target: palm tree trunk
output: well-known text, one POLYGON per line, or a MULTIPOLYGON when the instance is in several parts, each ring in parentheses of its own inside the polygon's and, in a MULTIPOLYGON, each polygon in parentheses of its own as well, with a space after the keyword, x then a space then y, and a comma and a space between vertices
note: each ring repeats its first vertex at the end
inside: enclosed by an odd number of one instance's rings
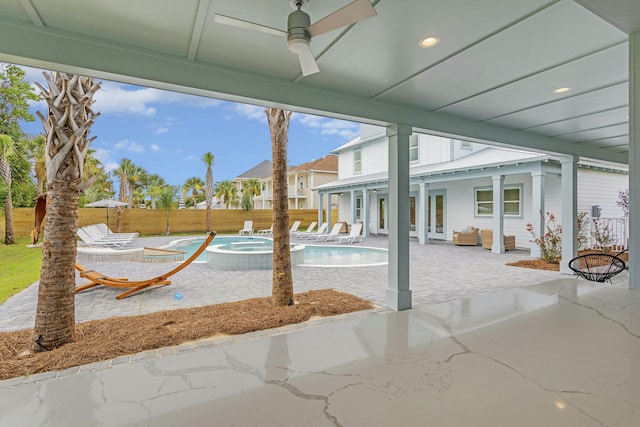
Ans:
POLYGON ((287 175, 287 150, 288 128, 291 112, 272 108, 268 108, 266 112, 268 117, 272 141, 273 201, 272 219, 274 224, 273 235, 273 264, 272 287, 272 303, 277 306, 293 305, 293 284, 290 251, 287 175))
POLYGON ((7 193, 5 201, 5 242, 4 240, 5 245, 16 244, 14 234, 12 204, 11 188, 10 187, 7 189, 7 193))
POLYGON ((63 183, 58 181, 47 185, 47 210, 45 232, 42 253, 42 263, 38 294, 38 300, 33 338, 35 351, 50 350, 58 347, 75 339, 75 314, 74 309, 75 289, 75 273, 74 266, 77 250, 76 243, 77 213, 79 193, 63 183))

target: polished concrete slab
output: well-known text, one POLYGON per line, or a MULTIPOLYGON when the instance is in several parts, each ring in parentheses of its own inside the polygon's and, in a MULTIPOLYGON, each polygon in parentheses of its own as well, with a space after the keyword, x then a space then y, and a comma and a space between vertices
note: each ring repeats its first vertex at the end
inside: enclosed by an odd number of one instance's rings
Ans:
POLYGON ((428 305, 401 312, 383 310, 337 320, 314 322, 315 326, 286 328, 239 341, 211 340, 127 359, 91 365, 69 373, 42 375, 0 382, 0 426, 313 426, 569 426, 637 426, 640 413, 640 292, 620 286, 603 285, 572 279, 560 279, 546 283, 428 305))

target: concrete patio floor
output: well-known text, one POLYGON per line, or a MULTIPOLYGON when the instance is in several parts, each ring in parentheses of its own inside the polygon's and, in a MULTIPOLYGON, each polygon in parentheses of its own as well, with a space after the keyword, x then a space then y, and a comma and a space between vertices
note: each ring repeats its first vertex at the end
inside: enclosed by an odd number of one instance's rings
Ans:
MULTIPOLYGON (((0 381, 0 426, 274 426, 535 426, 636 426, 640 409, 640 292, 628 288, 625 273, 612 285, 596 284, 554 273, 503 266, 505 262, 529 257, 523 250, 496 256, 480 248, 456 247, 445 242, 424 246, 411 242, 411 276, 415 308, 401 312, 381 308, 232 337, 209 339, 68 369, 0 381)), ((78 321, 269 295, 270 272, 219 273, 202 265, 194 265, 175 276, 174 284, 116 302, 113 289, 96 289, 77 296, 78 321), (176 291, 185 294, 181 301, 173 298, 176 291)), ((387 280, 386 267, 329 269, 295 267, 295 291, 331 287, 382 303, 387 280)), ((31 327, 37 286, 31 287, 0 306, 0 319, 3 329, 31 327)), ((144 275, 168 269, 166 264, 96 263, 92 266, 110 274, 144 275)), ((368 238, 367 246, 386 246, 385 238, 368 238)), ((164 239, 143 243, 158 246, 164 239)))

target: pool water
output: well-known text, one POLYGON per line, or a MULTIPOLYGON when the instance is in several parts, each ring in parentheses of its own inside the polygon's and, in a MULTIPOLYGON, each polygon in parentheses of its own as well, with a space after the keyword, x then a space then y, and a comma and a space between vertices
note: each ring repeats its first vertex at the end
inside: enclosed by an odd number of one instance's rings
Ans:
MULTIPOLYGON (((383 265, 388 263, 388 251, 384 249, 358 246, 338 245, 305 245, 303 266, 316 267, 347 267, 360 266, 383 265)), ((209 246, 218 245, 225 245, 222 249, 235 251, 240 253, 272 251, 272 240, 267 238, 238 236, 216 236, 209 246)), ((184 239, 172 242, 163 248, 185 251, 185 260, 203 243, 204 238, 194 238, 192 239, 184 239)), ((203 263, 207 262, 209 254, 205 251, 194 261, 203 263)))

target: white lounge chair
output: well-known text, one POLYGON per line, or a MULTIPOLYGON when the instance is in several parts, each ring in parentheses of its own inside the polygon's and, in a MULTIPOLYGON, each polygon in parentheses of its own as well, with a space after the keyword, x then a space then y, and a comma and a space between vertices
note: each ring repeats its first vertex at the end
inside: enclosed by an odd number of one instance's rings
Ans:
POLYGON ((101 241, 126 242, 127 244, 132 242, 136 238, 132 236, 110 235, 105 235, 99 230, 93 226, 85 226, 80 229, 88 235, 94 240, 101 241))
POLYGON ((85 245, 94 246, 99 246, 107 248, 123 248, 129 244, 132 240, 114 239, 103 239, 97 238, 91 235, 86 229, 81 228, 77 230, 77 235, 82 241, 85 245))
POLYGON ((349 235, 341 236, 336 236, 335 238, 336 242, 340 243, 344 242, 349 244, 354 243, 356 240, 361 242, 362 238, 361 232, 362 230, 362 223, 353 223, 349 235))
POLYGON ((268 236, 273 234, 273 228, 274 226, 273 223, 269 229, 265 229, 259 230, 258 229, 257 234, 261 235, 268 236))
POLYGON ((293 233, 297 232, 299 227, 301 223, 301 221, 295 221, 289 230, 290 234, 293 233))
POLYGON ((239 234, 242 235, 253 235, 254 231, 253 230, 253 221, 251 220, 245 220, 243 229, 239 230, 239 234))
POLYGON ((322 223, 318 229, 317 232, 301 233, 297 234, 296 237, 303 239, 311 239, 317 236, 325 234, 328 227, 328 223, 322 223))
POLYGON ((116 233, 111 230, 106 224, 103 223, 93 224, 94 225, 86 226, 96 229, 101 234, 106 237, 111 236, 121 237, 126 238, 137 238, 140 234, 136 232, 128 233, 116 233))
POLYGON ((335 223, 331 230, 328 234, 323 234, 315 236, 312 238, 317 241, 328 241, 333 240, 338 236, 343 225, 342 221, 335 223))
POLYGON ((313 233, 317 224, 316 220, 307 227, 306 231, 296 231, 291 233, 291 236, 295 238, 303 238, 313 233))

